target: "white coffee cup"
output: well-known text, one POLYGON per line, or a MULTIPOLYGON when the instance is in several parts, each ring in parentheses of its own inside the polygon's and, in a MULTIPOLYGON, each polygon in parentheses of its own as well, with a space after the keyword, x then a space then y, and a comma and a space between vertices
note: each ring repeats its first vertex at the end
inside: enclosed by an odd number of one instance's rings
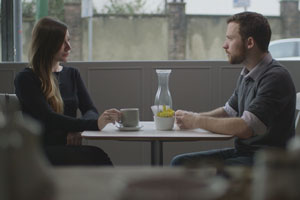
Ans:
POLYGON ((139 109, 137 108, 122 108, 124 109, 120 109, 121 115, 121 124, 125 127, 137 127, 139 124, 139 109))

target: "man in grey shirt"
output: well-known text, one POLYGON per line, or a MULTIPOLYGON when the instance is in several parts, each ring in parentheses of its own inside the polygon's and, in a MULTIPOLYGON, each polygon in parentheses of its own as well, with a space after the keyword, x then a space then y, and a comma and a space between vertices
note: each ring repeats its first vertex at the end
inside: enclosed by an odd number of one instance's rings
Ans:
POLYGON ((237 82, 237 85, 232 95, 223 107, 218 108, 209 112, 199 113, 195 113, 181 110, 177 110, 175 114, 177 126, 181 129, 187 129, 202 128, 215 133, 235 135, 235 148, 231 148, 184 154, 174 157, 171 163, 173 165, 181 165, 213 158, 221 161, 228 165, 252 165, 254 154, 261 149, 277 147, 284 148, 287 142, 295 133, 295 127, 294 123, 296 94, 294 85, 289 73, 285 68, 272 58, 268 51, 268 47, 271 36, 271 30, 267 19, 260 14, 252 12, 244 12, 232 16, 227 21, 227 25, 226 39, 223 46, 228 56, 230 64, 243 64, 244 67, 237 82))

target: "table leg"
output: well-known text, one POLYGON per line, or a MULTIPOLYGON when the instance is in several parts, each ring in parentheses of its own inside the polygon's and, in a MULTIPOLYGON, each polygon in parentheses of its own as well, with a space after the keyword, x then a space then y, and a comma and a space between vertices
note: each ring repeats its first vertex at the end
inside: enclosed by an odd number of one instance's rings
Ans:
POLYGON ((163 164, 163 143, 162 141, 154 140, 152 141, 151 142, 151 165, 154 166, 162 166, 163 164))

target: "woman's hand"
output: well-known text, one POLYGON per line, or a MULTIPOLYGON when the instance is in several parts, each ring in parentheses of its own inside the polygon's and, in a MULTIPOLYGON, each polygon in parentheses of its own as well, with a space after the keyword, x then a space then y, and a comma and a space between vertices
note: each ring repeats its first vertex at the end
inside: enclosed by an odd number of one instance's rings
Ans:
POLYGON ((83 143, 82 142, 81 132, 69 132, 67 135, 67 145, 79 146, 83 143))
POLYGON ((113 123, 113 125, 116 121, 119 122, 121 118, 121 112, 119 110, 112 108, 114 109, 111 109, 104 111, 98 119, 98 126, 99 130, 101 130, 109 123, 113 123))

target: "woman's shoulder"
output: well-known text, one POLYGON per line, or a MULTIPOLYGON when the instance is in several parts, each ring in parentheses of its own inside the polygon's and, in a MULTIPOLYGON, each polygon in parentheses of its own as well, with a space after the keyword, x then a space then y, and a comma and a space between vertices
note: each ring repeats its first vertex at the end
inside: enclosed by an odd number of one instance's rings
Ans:
POLYGON ((63 71, 62 69, 63 75, 64 73, 66 77, 67 76, 72 77, 72 79, 76 79, 80 77, 80 73, 78 69, 73 67, 67 66, 63 66, 63 71))
POLYGON ((64 73, 76 74, 80 74, 79 73, 78 69, 73 67, 67 66, 63 66, 63 69, 62 69, 64 73))
POLYGON ((63 71, 67 71, 71 72, 74 71, 78 71, 78 69, 74 67, 62 65, 63 67, 63 71))
POLYGON ((28 67, 26 67, 19 72, 20 73, 24 73, 33 74, 34 73, 32 68, 28 67))
POLYGON ((30 82, 40 82, 40 80, 37 75, 33 72, 32 68, 27 67, 25 68, 21 71, 17 73, 15 79, 15 83, 26 84, 30 82))
POLYGON ((17 73, 16 78, 25 77, 36 77, 35 73, 33 72, 32 68, 27 67, 25 68, 19 72, 17 73))

